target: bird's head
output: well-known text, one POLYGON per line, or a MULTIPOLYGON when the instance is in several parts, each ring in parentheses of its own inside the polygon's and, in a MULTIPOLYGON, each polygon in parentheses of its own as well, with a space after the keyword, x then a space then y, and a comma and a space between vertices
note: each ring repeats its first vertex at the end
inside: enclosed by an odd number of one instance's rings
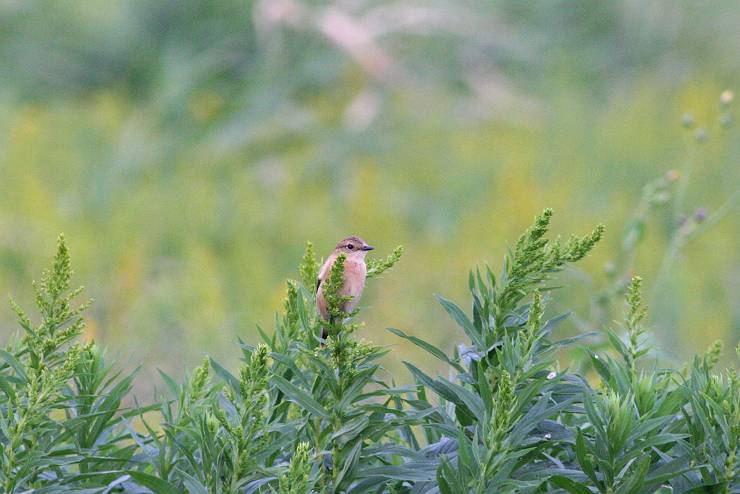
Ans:
POLYGON ((357 236, 349 236, 338 243, 335 249, 336 253, 343 253, 348 258, 355 257, 364 258, 368 251, 375 249, 357 236))

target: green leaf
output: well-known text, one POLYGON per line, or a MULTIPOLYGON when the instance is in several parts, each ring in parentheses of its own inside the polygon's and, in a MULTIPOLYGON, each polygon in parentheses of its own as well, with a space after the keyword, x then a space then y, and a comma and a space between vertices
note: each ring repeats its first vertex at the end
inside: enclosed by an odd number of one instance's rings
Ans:
POLYGON ((552 417, 561 411, 570 407, 576 399, 574 398, 568 399, 549 407, 546 406, 550 401, 550 395, 546 394, 541 396, 536 404, 530 408, 524 416, 519 419, 509 435, 511 439, 515 444, 524 440, 525 436, 545 419, 552 417))
POLYGON ((650 455, 647 455, 642 458, 634 469, 626 482, 622 484, 616 492, 616 494, 635 494, 641 490, 643 486, 641 484, 650 467, 651 459, 650 455))
POLYGON ((479 351, 484 351, 486 348, 485 342, 472 323, 462 310, 462 309, 453 302, 437 294, 436 297, 439 302, 445 310, 456 322, 464 331, 470 339, 472 343, 474 343, 479 351))
POLYGON ((580 429, 577 429, 576 442, 576 446, 575 451, 578 462, 582 470, 595 485, 599 485, 594 469, 587 456, 586 445, 585 439, 583 433, 580 429))
POLYGON ((171 483, 152 475, 137 471, 125 471, 136 483, 153 491, 154 494, 181 494, 181 490, 171 483))
POLYGON ((210 363, 215 373, 229 385, 233 390, 238 392, 239 388, 239 380, 229 372, 222 366, 216 361, 212 358, 209 358, 210 363))
POLYGON ((435 480, 436 475, 437 465, 436 461, 413 461, 397 466, 392 465, 361 469, 357 475, 358 478, 372 477, 376 476, 390 479, 422 482, 435 480))
POLYGON ((478 372, 478 388, 479 394, 484 405, 486 410, 486 414, 491 414, 493 407, 493 396, 491 388, 491 384, 485 372, 478 372))
POLYGON ((681 439, 688 437, 690 436, 687 434, 683 434, 664 433, 649 437, 643 441, 637 442, 633 448, 625 452, 625 456, 637 455, 642 451, 648 450, 654 447, 676 442, 681 439))
MULTIPOLYGON (((463 400, 458 397, 450 388, 439 381, 433 379, 412 364, 404 361, 403 363, 420 383, 436 392, 441 397, 448 401, 453 402, 456 406, 456 412, 463 414, 463 417, 459 417, 464 425, 470 425, 474 416, 463 400)), ((482 401, 481 408, 482 410, 482 401)))
POLYGON ((182 477, 183 483, 187 489, 188 494, 209 494, 205 485, 199 480, 182 470, 178 470, 178 475, 182 477))
POLYGON ((258 325, 257 328, 258 333, 263 340, 264 343, 267 344, 270 349, 274 349, 275 347, 275 334, 271 337, 266 334, 262 328, 258 325))
POLYGON ((461 403, 466 407, 479 422, 483 421, 485 416, 485 407, 480 397, 468 389, 460 385, 451 382, 443 378, 438 378, 434 381, 437 385, 442 386, 448 390, 448 392, 457 398, 453 401, 457 404, 461 403))
POLYGON ((703 467, 703 465, 690 465, 691 458, 688 455, 675 458, 665 463, 658 468, 649 473, 646 477, 643 484, 647 486, 652 486, 675 478, 691 470, 697 470, 703 467))
POLYGON ((28 377, 26 373, 23 365, 18 361, 14 355, 5 350, 0 349, 0 357, 4 360, 15 370, 16 374, 19 378, 23 379, 24 383, 28 381, 28 377))
MULTIPOLYGON (((270 357, 275 361, 287 367, 291 371, 293 375, 300 379, 305 385, 310 385, 306 378, 305 373, 300 370, 299 369, 295 362, 295 358, 287 355, 275 352, 271 352, 270 357)), ((288 375, 290 378, 290 373, 283 373, 283 375, 288 375)))
MULTIPOLYGON (((373 366, 360 372, 354 376, 352 384, 344 390, 342 398, 337 405, 338 410, 343 410, 351 404, 367 396, 362 394, 364 387, 373 377, 379 366, 373 366)), ((377 390, 378 396, 381 396, 393 393, 393 390, 381 389, 377 390)))
POLYGON ((439 484, 440 490, 443 494, 454 494, 463 493, 467 491, 464 481, 453 468, 450 462, 444 455, 441 460, 441 464, 437 472, 437 480, 439 484))
POLYGON ((555 475, 549 479, 552 484, 557 487, 564 489, 570 493, 575 494, 593 494, 591 490, 583 484, 575 482, 567 477, 560 475, 555 475))
POLYGON ((609 340, 611 344, 620 354, 626 362, 630 360, 629 350, 626 346, 620 339, 618 335, 611 330, 607 330, 606 333, 609 340))
POLYGON ((608 367, 603 361, 600 356, 589 350, 588 349, 588 353, 591 359, 592 364, 601 377, 606 383, 611 382, 611 372, 608 367))
POLYGON ((387 330, 392 333, 411 342, 434 356, 438 359, 444 362, 462 372, 464 370, 458 363, 454 362, 439 348, 417 337, 408 335, 398 329, 388 327, 387 330))
POLYGON ((567 311, 566 313, 559 315, 548 320, 542 325, 541 332, 548 335, 573 313, 567 311))
POLYGON ((122 399, 130 390, 136 371, 122 380, 111 390, 107 393, 102 401, 97 408, 98 415, 89 430, 86 440, 89 442, 83 446, 92 447, 109 424, 110 421, 119 410, 120 404, 122 399))
POLYGON ((289 400, 299 405, 311 413, 325 418, 329 418, 329 414, 323 407, 323 406, 310 395, 280 376, 274 375, 271 379, 279 389, 287 396, 289 400))
POLYGON ((639 425, 633 429, 628 437, 628 441, 638 441, 645 438, 650 433, 671 421, 674 418, 670 416, 661 416, 645 420, 639 425))
POLYGON ((572 337, 566 338, 552 342, 551 345, 554 347, 558 347, 567 346, 585 339, 591 338, 597 336, 598 336, 602 333, 594 331, 591 332, 583 333, 572 337))
MULTIPOLYGON (((458 460, 457 465, 459 478, 462 483, 466 483, 466 477, 471 479, 474 474, 479 471, 480 467, 479 463, 475 457, 475 450, 471 447, 471 443, 468 439, 463 428, 458 427, 456 432, 457 436, 458 452, 457 450, 458 460)), ((477 431, 475 440, 477 445, 477 431)))
POLYGON ((0 375, 0 388, 7 396, 9 400, 15 400, 17 395, 11 384, 9 382, 5 375, 0 375))
POLYGON ((178 396, 180 392, 180 386, 170 376, 160 369, 157 370, 167 386, 172 394, 173 396, 178 396))
MULTIPOLYGON (((363 441, 359 439, 345 458, 343 466, 336 479, 336 485, 338 488, 346 477, 351 480, 352 476, 347 477, 354 469, 358 463, 363 441)), ((339 459, 334 459, 332 460, 336 461, 339 459)))
POLYGON ((342 427, 331 435, 331 439, 343 447, 348 442, 355 438, 360 433, 365 429, 369 422, 369 418, 363 414, 344 423, 342 427))

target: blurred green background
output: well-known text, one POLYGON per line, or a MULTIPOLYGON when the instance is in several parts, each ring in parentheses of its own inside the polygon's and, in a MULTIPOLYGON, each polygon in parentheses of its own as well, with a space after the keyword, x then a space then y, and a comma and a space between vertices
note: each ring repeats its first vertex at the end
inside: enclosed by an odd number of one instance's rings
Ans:
MULTIPOLYGON (((719 125, 732 116, 732 105, 720 106, 721 91, 737 89, 740 71, 740 5, 735 0, 697 1, 428 0, 424 1, 188 0, 53 1, 0 0, 0 293, 11 293, 26 308, 33 302, 30 282, 50 259, 57 234, 65 231, 77 276, 95 302, 88 316, 88 336, 103 344, 127 367, 143 362, 142 392, 158 381, 156 366, 178 375, 208 354, 232 364, 238 356, 236 337, 255 342, 257 324, 269 330, 308 239, 326 256, 341 237, 358 233, 384 255, 403 243, 406 255, 392 272, 371 283, 363 298, 364 337, 395 349, 385 361, 402 382, 401 357, 434 365, 383 328, 394 326, 450 349, 462 338, 431 296, 438 291, 466 307, 467 270, 487 261, 498 271, 506 249, 544 206, 555 208, 554 233, 584 233, 599 221, 608 225, 606 241, 579 267, 560 276, 564 286, 551 310, 571 308, 577 311, 562 333, 580 331, 619 316, 620 309, 596 316, 592 296, 611 284, 604 272, 616 266, 616 283, 634 269, 645 278, 655 337, 665 357, 680 360, 721 337, 729 347, 740 339, 740 276, 737 190, 740 179, 738 129, 719 125), (632 268, 624 259, 624 232, 639 206, 643 185, 671 170, 683 171, 665 194, 685 189, 682 205, 657 207, 648 216, 632 268), (717 219, 665 259, 685 215, 695 223, 696 213, 717 219), (686 111, 696 122, 690 130, 680 125, 686 111)), ((0 310, 0 331, 4 339, 17 330, 11 310, 0 310)))

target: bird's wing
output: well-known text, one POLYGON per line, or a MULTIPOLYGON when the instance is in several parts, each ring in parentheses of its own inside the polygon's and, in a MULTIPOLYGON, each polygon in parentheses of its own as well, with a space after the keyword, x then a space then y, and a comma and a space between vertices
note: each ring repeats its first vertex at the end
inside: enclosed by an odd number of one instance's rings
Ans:
POLYGON ((331 254, 327 259, 322 266, 319 271, 316 287, 317 293, 322 283, 325 280, 336 258, 336 254, 331 254))

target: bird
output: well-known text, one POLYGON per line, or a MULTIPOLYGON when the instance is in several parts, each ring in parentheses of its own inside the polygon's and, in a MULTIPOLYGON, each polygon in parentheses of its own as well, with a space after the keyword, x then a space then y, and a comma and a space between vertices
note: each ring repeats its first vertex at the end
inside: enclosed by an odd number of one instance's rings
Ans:
MULTIPOLYGON (((323 286, 330 273, 335 261, 340 254, 344 254, 345 258, 344 265, 343 284, 339 291, 339 296, 350 296, 349 300, 342 302, 341 308, 343 312, 350 313, 355 309, 363 292, 367 271, 365 260, 367 253, 375 248, 357 236, 348 236, 339 242, 332 253, 326 260, 319 271, 316 288, 316 302, 318 312, 325 321, 332 323, 323 291, 323 286)), ((328 335, 326 326, 322 330, 322 338, 326 339, 328 335)))

